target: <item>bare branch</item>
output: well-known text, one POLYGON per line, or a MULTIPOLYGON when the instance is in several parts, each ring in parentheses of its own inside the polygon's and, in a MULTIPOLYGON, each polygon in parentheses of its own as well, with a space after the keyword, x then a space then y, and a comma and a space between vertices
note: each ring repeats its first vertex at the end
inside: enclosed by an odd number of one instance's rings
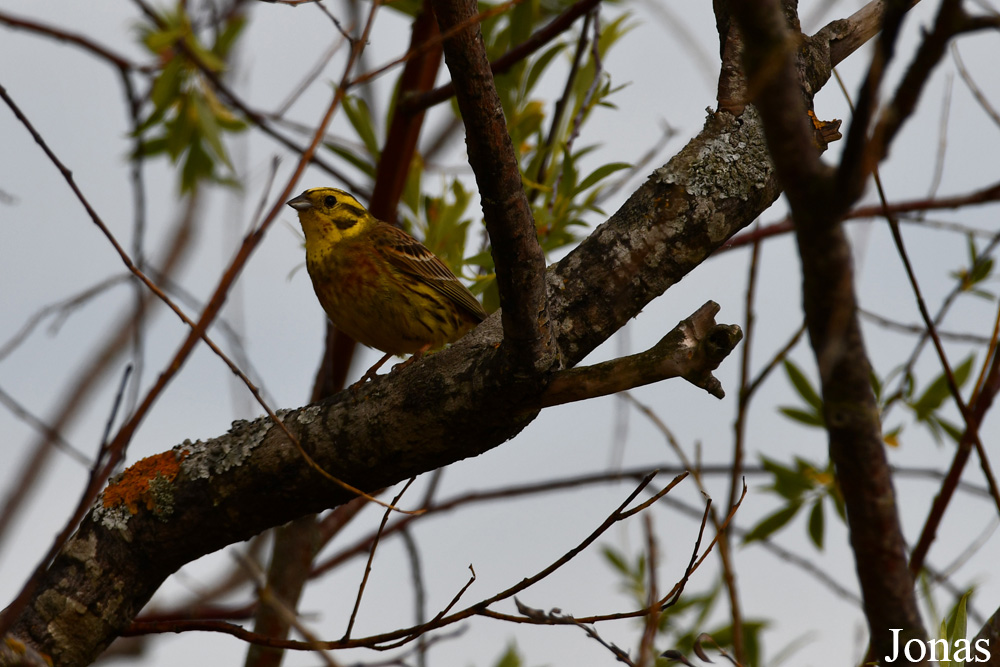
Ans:
MULTIPOLYGON (((456 86, 457 98, 465 126, 469 162, 475 172, 483 207, 485 222, 490 237, 498 284, 504 334, 504 347, 513 365, 524 370, 545 371, 559 362, 547 306, 544 276, 545 262, 537 237, 531 209, 522 187, 518 163, 508 134, 500 100, 495 87, 479 25, 474 24, 446 40, 444 45, 446 61, 456 86)), ((449 1, 435 0, 434 9, 443 33, 475 16, 478 7, 474 0, 449 1)))
POLYGON ((540 399, 539 407, 547 407, 615 393, 670 378, 681 377, 720 399, 724 397, 721 383, 711 374, 742 339, 742 333, 736 325, 717 325, 713 317, 721 308, 713 302, 708 302, 688 318, 680 322, 674 330, 645 352, 591 366, 569 369, 555 374, 540 399))

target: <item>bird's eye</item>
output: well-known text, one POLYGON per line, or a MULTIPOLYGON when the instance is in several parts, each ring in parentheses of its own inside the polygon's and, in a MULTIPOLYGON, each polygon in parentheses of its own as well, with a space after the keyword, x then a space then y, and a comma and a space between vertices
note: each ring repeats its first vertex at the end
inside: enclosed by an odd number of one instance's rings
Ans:
POLYGON ((329 208, 334 207, 337 203, 337 199, 333 195, 325 197, 324 202, 325 206, 329 208))

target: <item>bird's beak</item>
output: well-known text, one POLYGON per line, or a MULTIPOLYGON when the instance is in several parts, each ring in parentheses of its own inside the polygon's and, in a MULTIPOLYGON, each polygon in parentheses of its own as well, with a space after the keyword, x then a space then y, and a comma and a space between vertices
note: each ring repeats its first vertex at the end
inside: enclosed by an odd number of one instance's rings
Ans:
POLYGON ((287 201, 287 205, 299 211, 304 211, 314 207, 312 203, 304 194, 287 201))

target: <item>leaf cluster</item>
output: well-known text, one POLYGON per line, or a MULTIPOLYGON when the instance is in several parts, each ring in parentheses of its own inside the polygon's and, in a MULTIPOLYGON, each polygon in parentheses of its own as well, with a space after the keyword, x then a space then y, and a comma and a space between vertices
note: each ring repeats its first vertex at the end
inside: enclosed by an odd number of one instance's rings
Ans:
MULTIPOLYGON (((539 241, 544 251, 550 253, 577 241, 576 230, 585 227, 587 214, 605 215, 598 202, 611 186, 608 177, 630 167, 628 163, 612 162, 601 165, 587 173, 581 173, 580 164, 600 146, 591 144, 577 149, 574 143, 597 107, 614 108, 609 98, 620 88, 612 87, 609 74, 599 65, 608 52, 629 30, 627 13, 601 25, 596 45, 589 34, 576 35, 555 43, 535 56, 516 64, 508 71, 496 77, 496 84, 534 218, 539 241), (565 56, 570 68, 564 77, 560 77, 559 56, 565 56), (564 90, 557 101, 547 99, 556 84, 564 90), (574 62, 572 53, 578 46, 585 47, 580 62, 574 62)), ((490 58, 496 58, 529 37, 533 29, 551 16, 569 6, 570 2, 541 2, 534 0, 521 3, 513 10, 483 22, 482 29, 490 58)), ((495 282, 491 280, 493 263, 487 247, 465 262, 480 267, 476 290, 483 293, 488 311, 498 305, 495 282)))
MULTIPOLYGON (((659 644, 682 654, 694 653, 702 635, 708 634, 721 649, 733 650, 732 624, 725 624, 705 630, 723 590, 723 584, 719 578, 708 591, 697 593, 686 593, 673 604, 663 609, 658 619, 657 640, 659 644)), ((606 545, 602 550, 605 561, 620 578, 619 584, 623 593, 629 596, 637 609, 649 605, 648 578, 646 555, 642 552, 631 559, 621 551, 606 545)), ((748 665, 759 665, 762 652, 762 635, 769 623, 764 619, 745 619, 743 623, 744 643, 748 665)), ((674 664, 662 657, 657 660, 657 667, 674 664)))
POLYGON ((181 192, 191 191, 202 180, 234 186, 238 185, 224 140, 225 134, 243 131, 247 127, 220 99, 209 77, 220 77, 226 70, 226 62, 236 44, 245 24, 243 14, 233 13, 213 32, 211 46, 204 45, 184 6, 182 2, 172 11, 165 11, 137 27, 140 41, 156 60, 158 69, 148 93, 152 108, 136 130, 136 135, 141 138, 135 157, 151 157, 165 153, 174 164, 180 165, 179 181, 181 192))
POLYGON ((794 458, 793 466, 786 466, 762 455, 762 466, 772 477, 772 482, 767 488, 775 493, 783 502, 782 506, 756 524, 744 537, 744 544, 767 539, 783 528, 805 508, 809 508, 807 531, 811 542, 821 551, 824 546, 826 521, 825 506, 830 503, 842 521, 846 518, 844 503, 831 462, 822 467, 799 457, 794 458))

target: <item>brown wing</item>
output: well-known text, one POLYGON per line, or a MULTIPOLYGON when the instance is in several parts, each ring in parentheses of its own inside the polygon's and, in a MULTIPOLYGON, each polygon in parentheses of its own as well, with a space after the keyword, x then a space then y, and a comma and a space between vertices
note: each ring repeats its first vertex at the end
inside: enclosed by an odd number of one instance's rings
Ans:
POLYGON ((423 280, 443 294, 479 321, 485 319, 487 315, 479 302, 442 261, 422 244, 402 230, 382 222, 380 227, 387 239, 387 257, 392 264, 401 270, 423 280))

